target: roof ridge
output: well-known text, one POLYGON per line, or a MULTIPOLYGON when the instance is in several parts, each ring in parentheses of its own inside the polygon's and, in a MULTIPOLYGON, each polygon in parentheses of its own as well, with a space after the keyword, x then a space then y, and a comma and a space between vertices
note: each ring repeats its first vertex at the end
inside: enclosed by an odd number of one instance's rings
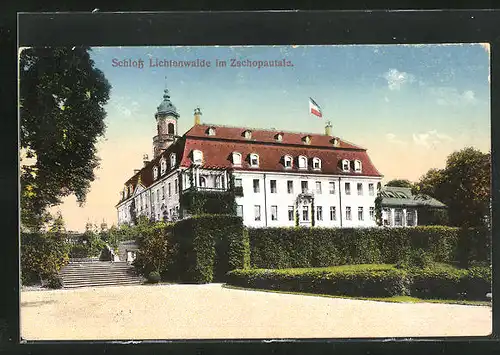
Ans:
MULTIPOLYGON (((267 128, 262 128, 243 126, 226 125, 218 124, 207 123, 203 122, 201 126, 213 127, 234 128, 246 129, 250 130, 263 131, 281 133, 302 134, 307 135, 311 135, 311 134, 315 135, 326 136, 325 134, 309 132, 302 132, 296 131, 282 130, 267 128)), ((340 139, 340 137, 336 136, 331 136, 332 138, 336 138, 340 139)), ((345 142, 348 142, 343 139, 341 139, 345 142)))

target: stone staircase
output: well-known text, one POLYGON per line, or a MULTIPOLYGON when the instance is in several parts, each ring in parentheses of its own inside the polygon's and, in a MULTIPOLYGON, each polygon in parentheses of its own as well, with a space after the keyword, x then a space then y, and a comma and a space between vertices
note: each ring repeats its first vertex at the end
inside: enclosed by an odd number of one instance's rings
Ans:
POLYGON ((143 278, 135 273, 135 269, 126 262, 92 261, 79 262, 71 261, 61 270, 60 275, 62 279, 64 288, 91 287, 98 286, 127 285, 140 284, 143 282, 143 278))

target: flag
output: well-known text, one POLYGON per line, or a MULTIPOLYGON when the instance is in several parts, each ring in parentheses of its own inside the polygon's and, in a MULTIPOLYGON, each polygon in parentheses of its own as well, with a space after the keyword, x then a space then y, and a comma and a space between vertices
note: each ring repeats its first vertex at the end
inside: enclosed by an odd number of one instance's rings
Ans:
POLYGON ((310 113, 311 113, 319 117, 322 117, 322 114, 320 106, 311 98, 310 97, 309 103, 309 107, 310 113))

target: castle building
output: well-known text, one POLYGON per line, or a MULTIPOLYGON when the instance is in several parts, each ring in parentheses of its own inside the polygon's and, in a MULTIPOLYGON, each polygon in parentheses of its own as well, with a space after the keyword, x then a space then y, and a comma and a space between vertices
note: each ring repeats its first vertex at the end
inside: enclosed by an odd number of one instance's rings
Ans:
POLYGON ((187 214, 181 210, 180 197, 187 191, 227 191, 230 187, 230 177, 234 178, 234 183, 236 194, 237 214, 243 217, 244 225, 254 227, 303 226, 334 227, 375 227, 375 200, 382 176, 372 163, 365 149, 333 135, 331 123, 326 124, 325 134, 303 133, 241 127, 233 127, 201 123, 202 112, 198 107, 194 112, 194 125, 180 137, 177 133, 178 113, 170 98, 169 93, 166 89, 163 99, 156 112, 157 134, 153 139, 153 160, 144 155, 144 166, 125 182, 117 208, 119 225, 132 222, 131 212, 158 220, 174 220, 187 214))

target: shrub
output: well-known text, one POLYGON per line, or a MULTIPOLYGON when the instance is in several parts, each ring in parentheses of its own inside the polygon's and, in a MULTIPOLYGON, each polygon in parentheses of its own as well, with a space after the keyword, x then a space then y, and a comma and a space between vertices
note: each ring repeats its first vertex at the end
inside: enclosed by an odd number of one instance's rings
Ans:
POLYGON ((424 267, 431 262, 449 263, 458 260, 459 250, 471 260, 483 260, 489 258, 489 233, 484 230, 475 230, 469 234, 469 244, 459 243, 460 235, 460 230, 456 228, 439 226, 420 226, 418 227, 390 228, 309 228, 294 227, 290 228, 249 228, 249 235, 251 262, 251 266, 255 268, 277 268, 318 267, 351 264, 374 263, 386 263, 404 265, 420 265, 424 267))
POLYGON ((148 281, 151 283, 157 283, 161 280, 160 273, 157 271, 153 271, 148 274, 148 281))
POLYGON ((407 269, 373 268, 373 265, 360 265, 360 267, 346 270, 340 268, 318 269, 259 269, 235 270, 228 273, 227 282, 232 285, 244 287, 308 293, 365 297, 384 297, 410 295, 421 298, 462 299, 485 299, 485 294, 491 290, 491 268, 478 268, 467 270, 435 267, 422 269, 418 268, 407 269))
POLYGON ((61 277, 58 276, 60 275, 55 274, 57 275, 51 275, 48 277, 46 286, 49 288, 54 289, 59 289, 63 287, 63 283, 61 277))
POLYGON ((229 215, 201 215, 179 221, 175 225, 173 230, 174 238, 177 248, 176 253, 177 257, 175 266, 180 280, 188 282, 205 283, 223 279, 228 271, 238 268, 248 267, 249 252, 247 235, 245 234, 241 217, 229 215))

